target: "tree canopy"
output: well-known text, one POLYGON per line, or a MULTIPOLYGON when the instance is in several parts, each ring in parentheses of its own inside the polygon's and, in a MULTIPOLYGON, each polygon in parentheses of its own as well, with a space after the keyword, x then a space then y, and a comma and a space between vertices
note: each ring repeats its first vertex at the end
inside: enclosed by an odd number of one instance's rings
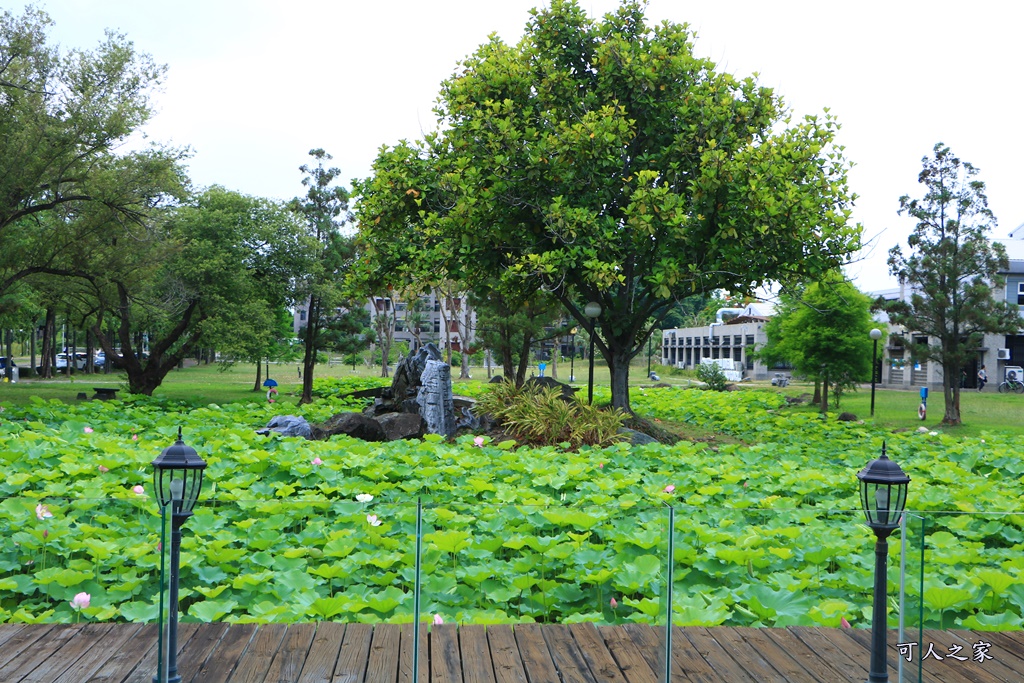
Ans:
POLYGON ((985 333, 1012 333, 1020 327, 1021 321, 1016 307, 996 298, 995 291, 1006 283, 1000 272, 1008 268, 1008 259, 1004 246, 990 241, 987 235, 997 222, 988 205, 984 182, 977 179, 978 171, 974 166, 955 157, 947 146, 940 142, 934 146, 932 157, 924 157, 918 180, 924 187, 924 196, 917 200, 905 195, 900 198, 900 213, 918 221, 908 240, 910 253, 906 255, 898 244, 889 251, 890 272, 909 288, 909 297, 905 300, 882 302, 893 323, 929 337, 928 343, 911 345, 916 358, 936 360, 942 366, 945 410, 943 424, 960 424, 960 371, 977 353, 985 333))
POLYGON ((811 278, 838 267, 859 244, 860 227, 847 224, 852 200, 846 179, 848 165, 832 141, 838 125, 829 115, 793 121, 779 97, 752 78, 738 79, 693 54, 693 32, 679 24, 647 25, 640 2, 626 2, 599 21, 588 18, 576 1, 554 0, 549 8, 533 11, 523 39, 513 47, 492 36, 442 85, 437 108, 438 132, 418 142, 382 149, 370 178, 358 187, 361 236, 377 263, 393 264, 407 254, 470 285, 493 277, 550 291, 580 325, 589 325, 581 307, 590 300, 601 304, 596 343, 612 372, 612 405, 628 409, 628 363, 678 300, 719 289, 745 293, 767 282, 811 278))

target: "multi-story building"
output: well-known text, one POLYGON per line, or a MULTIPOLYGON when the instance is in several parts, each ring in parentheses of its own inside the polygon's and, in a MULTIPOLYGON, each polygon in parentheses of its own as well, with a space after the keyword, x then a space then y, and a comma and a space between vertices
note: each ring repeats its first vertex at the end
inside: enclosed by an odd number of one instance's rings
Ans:
POLYGON ((761 304, 749 304, 741 308, 725 308, 717 312, 716 321, 706 326, 662 330, 661 357, 662 364, 684 369, 695 369, 704 359, 717 360, 732 360, 745 379, 768 379, 770 368, 753 357, 753 352, 768 342, 763 328, 772 313, 768 306, 761 304))
MULTIPOLYGON (((1003 380, 1007 367, 1024 367, 1024 224, 1009 234, 1009 239, 993 240, 1005 246, 1009 259, 1009 267, 1000 273, 1005 279, 1005 286, 996 291, 996 295, 1011 304, 1019 307, 1021 314, 1021 327, 1009 335, 986 334, 971 361, 963 368, 961 380, 965 388, 975 388, 977 384, 977 371, 984 364, 989 381, 994 388, 1003 380)), ((910 349, 910 344, 929 341, 928 337, 896 325, 889 324, 889 335, 882 359, 881 384, 906 388, 926 386, 939 389, 943 383, 942 366, 936 362, 913 358, 910 349)), ((905 299, 911 295, 905 285, 895 289, 877 292, 872 296, 893 300, 905 299)))
MULTIPOLYGON (((407 342, 411 351, 415 351, 419 345, 431 342, 443 350, 450 346, 453 351, 461 351, 467 343, 471 345, 475 341, 477 323, 475 311, 468 306, 465 295, 460 293, 450 297, 432 293, 418 297, 417 315, 410 315, 414 307, 412 302, 384 297, 372 297, 364 306, 371 319, 379 315, 393 318, 394 329, 393 342, 407 342)), ((293 316, 293 330, 295 334, 307 324, 308 306, 296 306, 293 316)))

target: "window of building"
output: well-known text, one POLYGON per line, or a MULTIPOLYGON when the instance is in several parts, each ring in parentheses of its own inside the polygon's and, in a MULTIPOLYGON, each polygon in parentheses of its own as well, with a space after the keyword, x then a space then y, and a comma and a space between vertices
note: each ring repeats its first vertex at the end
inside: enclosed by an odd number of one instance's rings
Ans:
POLYGON ((1019 306, 1024 306, 1024 282, 1020 282, 1022 283, 1018 283, 1018 287, 1017 302, 1019 306))
POLYGON ((441 326, 440 328, 441 323, 440 319, 435 319, 433 322, 433 331, 435 334, 439 334, 441 329, 441 326))
POLYGON ((736 346, 741 346, 742 344, 742 335, 734 335, 733 340, 733 345, 736 346))
POLYGON ((749 346, 750 346, 754 345, 755 341, 754 340, 754 335, 746 335, 745 338, 745 344, 749 346))
POLYGON ((300 321, 304 321, 303 322, 307 320, 307 311, 305 310, 301 310, 300 309, 299 316, 300 321))

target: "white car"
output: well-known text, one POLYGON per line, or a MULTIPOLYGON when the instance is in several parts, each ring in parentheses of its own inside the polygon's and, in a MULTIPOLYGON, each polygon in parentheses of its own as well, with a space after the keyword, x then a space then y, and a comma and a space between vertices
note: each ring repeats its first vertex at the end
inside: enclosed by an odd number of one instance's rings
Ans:
MULTIPOLYGON (((79 370, 84 370, 86 366, 86 361, 87 357, 85 353, 77 353, 73 355, 75 359, 73 368, 79 370)), ((55 368, 59 370, 67 368, 68 362, 68 354, 64 353, 58 353, 56 356, 56 361, 55 368)))

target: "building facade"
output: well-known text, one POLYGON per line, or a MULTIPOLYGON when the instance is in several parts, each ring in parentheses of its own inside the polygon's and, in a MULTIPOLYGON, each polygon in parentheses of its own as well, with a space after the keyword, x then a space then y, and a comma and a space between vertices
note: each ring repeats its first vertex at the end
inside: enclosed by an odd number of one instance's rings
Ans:
MULTIPOLYGON (((1007 370, 1024 366, 1024 224, 1009 234, 1009 239, 995 241, 1005 246, 1009 259, 1009 267, 1000 273, 1006 280, 1005 285, 994 293, 1019 309, 1021 315, 1020 329, 1005 335, 985 335, 973 358, 962 370, 961 383, 964 388, 977 388, 977 372, 983 364, 992 390, 1004 380, 1007 370)), ((936 390, 943 386, 943 371, 940 363, 912 357, 910 346, 915 343, 938 343, 934 339, 886 322, 889 334, 882 358, 881 384, 896 388, 928 387, 936 390)), ((873 296, 892 300, 905 299, 911 295, 903 286, 897 289, 878 292, 873 296)))
POLYGON ((661 355, 662 364, 678 368, 693 370, 704 360, 731 360, 744 379, 761 380, 768 379, 772 369, 753 357, 754 352, 768 342, 763 328, 770 314, 765 305, 750 304, 742 308, 721 310, 717 312, 716 321, 706 326, 662 330, 661 355))

